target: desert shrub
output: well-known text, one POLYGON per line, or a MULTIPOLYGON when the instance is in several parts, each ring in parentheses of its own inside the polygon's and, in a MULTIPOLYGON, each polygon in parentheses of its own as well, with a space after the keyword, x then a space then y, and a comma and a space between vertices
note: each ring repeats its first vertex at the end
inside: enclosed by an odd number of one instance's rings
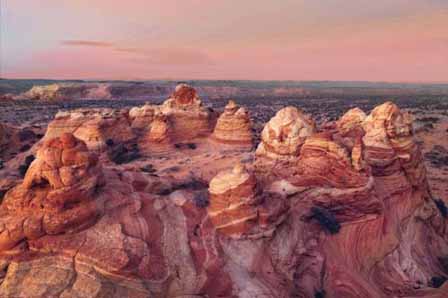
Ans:
POLYGON ((197 148, 197 145, 193 143, 188 143, 187 145, 189 149, 193 150, 197 148))
POLYGON ((445 204, 443 200, 439 199, 434 199, 434 202, 440 213, 444 218, 447 218, 448 216, 448 209, 445 204))
POLYGON ((194 196, 194 203, 196 207, 201 208, 206 208, 209 204, 209 199, 208 192, 206 191, 201 191, 194 196))
POLYGON ((132 146, 131 148, 127 148, 124 144, 119 144, 109 152, 109 157, 114 163, 119 164, 123 164, 128 163, 141 157, 137 146, 132 146))
POLYGON ((114 144, 114 143, 113 139, 108 139, 106 140, 106 144, 108 147, 112 147, 114 144))
POLYGON ((147 173, 152 173, 156 172, 156 168, 155 170, 152 164, 147 164, 149 165, 146 165, 140 168, 141 171, 147 173))
POLYGON ((316 298, 325 298, 326 294, 325 290, 321 289, 323 290, 315 291, 314 296, 316 298))
POLYGON ((322 227, 331 234, 337 234, 339 231, 341 227, 335 216, 329 211, 323 208, 317 207, 312 207, 311 210, 311 218, 317 220, 322 227))
POLYGON ((435 288, 439 288, 444 284, 447 279, 445 277, 439 276, 433 276, 429 282, 429 286, 435 288))
POLYGON ((31 147, 29 144, 27 144, 23 145, 20 149, 20 152, 24 152, 29 150, 31 147))
POLYGON ((25 159, 24 163, 19 166, 18 170, 22 178, 24 177, 29 167, 33 161, 34 161, 35 157, 34 155, 28 155, 25 159))
POLYGON ((37 136, 35 134, 32 130, 26 129, 22 130, 18 133, 18 135, 19 139, 21 142, 33 139, 37 136))

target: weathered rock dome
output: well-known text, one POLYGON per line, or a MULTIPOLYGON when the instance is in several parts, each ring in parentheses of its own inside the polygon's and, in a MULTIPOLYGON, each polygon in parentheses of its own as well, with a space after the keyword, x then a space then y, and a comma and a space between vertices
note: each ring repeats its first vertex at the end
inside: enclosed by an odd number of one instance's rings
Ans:
POLYGON ((294 107, 286 107, 277 112, 275 116, 266 124, 261 134, 261 142, 258 146, 256 153, 257 156, 282 160, 293 159, 298 156, 301 147, 306 138, 315 132, 315 123, 310 117, 300 110, 294 107))

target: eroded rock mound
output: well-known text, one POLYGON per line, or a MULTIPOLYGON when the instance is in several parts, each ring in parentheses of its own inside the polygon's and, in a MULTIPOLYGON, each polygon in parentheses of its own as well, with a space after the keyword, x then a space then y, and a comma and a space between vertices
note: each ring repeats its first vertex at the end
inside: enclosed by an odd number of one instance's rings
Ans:
MULTIPOLYGON (((287 108, 281 111, 266 125, 260 151, 254 163, 250 152, 205 153, 194 159, 190 156, 172 160, 158 156, 153 160, 158 171, 141 170, 142 160, 125 165, 106 164, 101 168, 95 154, 90 153, 83 142, 68 134, 46 141, 26 174, 23 183, 8 192, 0 208, 0 264, 6 273, 0 281, 1 297, 143 297, 329 297, 333 298, 444 297, 448 295, 446 257, 448 253, 446 207, 442 201, 431 197, 419 148, 412 136, 411 119, 390 102, 375 108, 367 118, 360 110, 351 110, 333 126, 320 126, 318 131, 312 121, 296 108, 287 108), (188 172, 194 161, 201 165, 188 172), (257 171, 257 163, 264 164, 263 171, 257 171), (237 156, 244 164, 234 165, 237 156), (214 178, 207 182, 203 173, 214 178), (173 168, 173 160, 179 161, 173 168)), ((143 145, 172 143, 173 114, 163 112, 165 105, 154 117, 142 138, 143 145)), ((197 98, 189 88, 178 105, 187 108, 197 98)), ((173 106, 169 110, 184 110, 173 106)), ((227 110, 235 112, 231 104, 227 110)))
POLYGON ((422 185, 426 176, 426 171, 424 167, 422 155, 418 147, 413 138, 412 119, 408 113, 403 113, 396 105, 391 102, 386 102, 373 110, 363 123, 365 134, 363 138, 363 143, 365 147, 365 154, 366 161, 371 165, 374 176, 388 176, 403 169, 412 186, 422 185))
POLYGON ((242 164, 237 164, 233 169, 221 172, 211 180, 209 189, 210 197, 210 205, 208 208, 208 214, 216 229, 229 236, 236 238, 261 233, 264 229, 271 228, 281 222, 284 218, 283 214, 286 209, 285 205, 280 198, 275 198, 275 202, 269 202, 269 198, 262 196, 261 189, 257 184, 256 176, 247 170, 242 164))
POLYGON ((147 133, 143 137, 140 141, 140 147, 142 152, 145 152, 150 154, 168 152, 174 148, 173 142, 171 138, 173 128, 167 116, 161 112, 157 112, 155 115, 153 120, 147 133))
POLYGON ((190 140, 197 137, 203 137, 207 136, 211 133, 216 122, 216 113, 207 108, 204 107, 194 88, 185 84, 181 84, 177 86, 175 91, 170 98, 165 101, 161 107, 161 112, 168 116, 173 128, 172 137, 179 142, 190 140))
POLYGON ((152 105, 146 104, 144 106, 140 107, 136 107, 132 108, 129 112, 129 117, 131 121, 131 127, 138 132, 141 131, 146 131, 150 126, 154 118, 157 109, 158 108, 152 105))
POLYGON ((261 134, 261 142, 258 146, 256 153, 257 156, 261 157, 265 157, 276 160, 284 160, 293 159, 298 156, 302 145, 306 138, 315 132, 315 123, 311 118, 300 110, 294 107, 286 107, 277 112, 275 116, 266 124, 261 134))
POLYGON ((107 146, 107 141, 111 140, 115 143, 124 143, 133 139, 134 135, 131 129, 128 117, 128 113, 124 111, 109 109, 80 109, 67 112, 58 112, 53 120, 48 126, 45 139, 51 139, 60 136, 65 133, 70 133, 85 142, 90 150, 103 151, 107 146))
POLYGON ((95 192, 103 183, 102 171, 96 155, 89 152, 84 142, 80 141, 70 134, 66 133, 57 138, 47 141, 37 153, 37 157, 28 170, 22 183, 7 193, 0 207, 2 225, 2 231, 0 235, 0 251, 11 248, 24 239, 35 239, 47 234, 52 235, 73 231, 91 225, 102 211, 95 197, 95 192))
POLYGON ((218 143, 223 144, 227 144, 244 147, 250 149, 252 146, 252 127, 249 115, 245 108, 239 106, 231 99, 226 106, 224 111, 218 119, 213 133, 211 138, 218 143))

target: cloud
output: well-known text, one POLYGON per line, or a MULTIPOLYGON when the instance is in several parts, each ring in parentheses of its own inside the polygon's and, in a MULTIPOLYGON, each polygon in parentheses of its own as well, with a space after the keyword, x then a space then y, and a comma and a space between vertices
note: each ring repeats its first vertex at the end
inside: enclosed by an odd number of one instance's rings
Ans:
POLYGON ((65 40, 60 42, 62 43, 60 44, 67 46, 74 46, 93 47, 113 47, 114 45, 113 43, 101 41, 80 40, 65 40))

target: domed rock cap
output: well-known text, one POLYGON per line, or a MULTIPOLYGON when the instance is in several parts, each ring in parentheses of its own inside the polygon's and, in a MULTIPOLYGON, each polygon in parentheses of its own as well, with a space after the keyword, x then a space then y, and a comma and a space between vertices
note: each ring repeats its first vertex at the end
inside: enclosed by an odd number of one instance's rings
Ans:
POLYGON ((367 116, 360 108, 353 108, 346 112, 337 122, 337 127, 339 132, 344 136, 351 136, 349 137, 361 136, 364 134, 363 130, 362 125, 367 116))
POLYGON ((181 83, 176 86, 175 90, 170 97, 170 98, 165 101, 164 104, 174 108, 181 108, 185 106, 195 105, 199 106, 203 104, 202 103, 195 89, 191 86, 185 83, 181 83))
POLYGON ((256 151, 256 155, 259 156, 282 160, 293 159, 298 156, 302 145, 306 138, 312 135, 315 131, 315 123, 311 118, 302 111, 294 107, 285 107, 277 112, 275 116, 265 125, 261 135, 261 142, 256 151))
POLYGON ((412 116, 408 113, 401 111, 398 106, 391 102, 387 102, 374 108, 363 124, 364 129, 366 133, 362 140, 365 147, 365 159, 372 167, 374 171, 374 175, 381 176, 388 176, 398 172, 402 169, 406 174, 410 182, 413 186, 417 186, 423 183, 426 178, 426 173, 421 152, 413 137, 412 116))

